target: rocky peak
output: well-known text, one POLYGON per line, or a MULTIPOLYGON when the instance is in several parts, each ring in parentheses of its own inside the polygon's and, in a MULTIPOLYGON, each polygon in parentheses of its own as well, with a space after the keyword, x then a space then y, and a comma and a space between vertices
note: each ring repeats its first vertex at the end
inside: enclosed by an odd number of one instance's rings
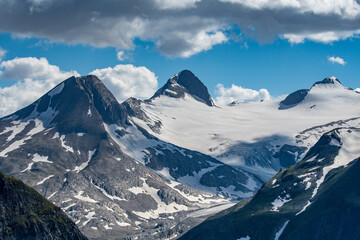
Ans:
POLYGON ((326 78, 321 81, 315 82, 312 87, 312 88, 316 86, 318 87, 326 85, 328 88, 328 86, 337 87, 341 86, 342 87, 341 83, 336 77, 332 76, 326 78))
POLYGON ((3 118, 4 119, 10 118, 14 120, 19 120, 26 121, 30 119, 40 119, 45 127, 50 127, 63 124, 68 126, 68 121, 80 124, 84 121, 88 121, 90 116, 96 122, 102 121, 108 124, 114 124, 122 125, 126 124, 126 112, 113 95, 96 76, 90 75, 89 76, 75 77, 71 77, 59 84, 35 102, 7 117, 3 118))
POLYGON ((295 106, 304 101, 305 97, 310 93, 314 93, 325 92, 330 89, 344 89, 353 90, 349 88, 345 88, 336 77, 331 76, 326 78, 321 81, 315 82, 310 89, 304 89, 298 90, 290 94, 282 101, 280 103, 279 110, 291 108, 295 106))
POLYGON ((164 95, 176 98, 184 98, 186 93, 190 95, 197 100, 203 102, 209 106, 213 106, 215 105, 209 93, 207 88, 190 70, 184 70, 171 77, 165 85, 157 91, 151 99, 164 95))

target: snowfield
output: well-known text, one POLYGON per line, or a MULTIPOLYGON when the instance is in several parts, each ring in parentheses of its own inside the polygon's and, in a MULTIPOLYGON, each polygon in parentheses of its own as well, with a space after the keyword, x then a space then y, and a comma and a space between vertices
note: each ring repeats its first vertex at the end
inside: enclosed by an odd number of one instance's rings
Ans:
MULTIPOLYGON (((143 102, 141 107, 151 120, 146 121, 133 117, 133 121, 163 141, 185 148, 197 151, 211 156, 229 165, 240 167, 253 173, 264 174, 268 178, 276 173, 273 169, 260 166, 247 166, 241 154, 226 154, 231 148, 240 144, 255 144, 261 142, 268 142, 276 151, 276 146, 280 146, 286 143, 306 147, 312 146, 322 134, 314 134, 297 142, 296 136, 304 130, 317 126, 327 124, 331 122, 354 118, 360 116, 360 95, 353 90, 344 87, 338 82, 330 84, 317 84, 312 87, 302 102, 286 109, 279 110, 280 101, 270 101, 243 103, 239 103, 229 106, 222 106, 210 107, 187 94, 182 98, 173 98, 165 95, 152 99, 151 103, 143 102), (161 124, 160 132, 153 131, 148 125, 160 120, 161 124)), ((351 124, 358 124, 359 120, 354 120, 351 124)))

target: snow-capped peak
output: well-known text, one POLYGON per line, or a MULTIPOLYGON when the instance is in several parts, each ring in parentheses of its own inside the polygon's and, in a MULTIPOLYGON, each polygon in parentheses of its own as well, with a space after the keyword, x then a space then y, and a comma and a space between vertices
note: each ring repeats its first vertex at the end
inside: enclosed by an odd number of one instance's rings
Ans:
POLYGON ((326 78, 321 81, 319 81, 313 84, 312 88, 317 87, 324 88, 322 87, 329 88, 336 88, 338 87, 343 88, 342 84, 341 83, 338 79, 339 78, 333 77, 335 76, 331 76, 326 78))
POLYGON ((165 85, 157 91, 151 99, 153 99, 163 95, 175 98, 185 98, 185 94, 189 95, 195 99, 204 103, 209 106, 213 106, 215 105, 209 93, 207 88, 191 71, 187 70, 183 70, 175 75, 169 79, 165 85))

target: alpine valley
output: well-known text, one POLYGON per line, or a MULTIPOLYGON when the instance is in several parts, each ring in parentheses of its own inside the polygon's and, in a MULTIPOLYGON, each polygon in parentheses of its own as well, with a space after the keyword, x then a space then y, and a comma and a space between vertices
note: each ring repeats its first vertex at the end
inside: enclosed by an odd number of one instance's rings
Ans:
POLYGON ((360 94, 352 89, 343 86, 337 78, 329 77, 314 83, 310 89, 302 89, 290 94, 283 101, 234 102, 226 106, 216 106, 205 85, 190 71, 184 70, 175 75, 148 100, 130 98, 120 104, 97 76, 72 77, 64 81, 32 104, 0 120, 0 171, 19 179, 36 190, 46 199, 59 207, 78 226, 68 225, 91 239, 233 239, 330 239, 360 239, 360 232, 356 222, 360 215, 360 192, 358 180, 360 149, 360 94))

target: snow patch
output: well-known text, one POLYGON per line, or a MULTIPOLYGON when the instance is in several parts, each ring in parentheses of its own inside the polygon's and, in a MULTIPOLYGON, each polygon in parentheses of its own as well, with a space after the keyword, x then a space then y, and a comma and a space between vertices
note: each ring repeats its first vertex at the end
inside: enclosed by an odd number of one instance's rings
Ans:
POLYGON ((118 197, 119 196, 114 196, 107 193, 106 190, 98 186, 93 183, 92 184, 93 186, 102 192, 102 194, 106 195, 105 196, 113 201, 117 200, 120 201, 127 201, 126 199, 118 197))
POLYGON ((88 154, 88 160, 80 165, 81 166, 76 166, 72 171, 76 172, 77 173, 78 173, 87 167, 89 163, 93 157, 97 149, 96 148, 92 151, 89 151, 88 154))
POLYGON ((163 213, 169 214, 181 211, 185 211, 188 210, 188 206, 178 204, 174 202, 169 204, 162 202, 157 193, 159 189, 154 188, 149 186, 146 182, 146 179, 142 178, 140 179, 144 181, 142 187, 134 187, 129 189, 129 191, 135 194, 144 193, 149 195, 154 199, 157 204, 157 209, 144 212, 141 212, 133 211, 134 214, 142 218, 147 219, 155 219, 159 218, 159 215, 163 213))
POLYGON ((105 227, 104 228, 107 230, 112 230, 111 226, 110 228, 108 224, 107 224, 103 226, 105 227))
POLYGON ((47 180, 55 176, 53 175, 51 175, 45 178, 41 181, 40 181, 35 185, 41 185, 42 184, 47 180))
POLYGON ((121 222, 117 221, 116 222, 119 226, 124 227, 131 226, 131 224, 125 222, 121 222))
POLYGON ((53 96, 58 94, 62 92, 60 91, 62 91, 64 87, 64 83, 62 83, 60 84, 48 93, 48 96, 53 97, 53 96))
POLYGON ((93 211, 89 212, 86 216, 85 214, 85 217, 87 220, 83 222, 82 227, 84 227, 87 223, 93 219, 95 219, 94 214, 95 216, 95 212, 93 211))
POLYGON ((27 122, 13 121, 13 126, 9 127, 6 127, 4 131, 0 134, 2 135, 5 134, 9 132, 11 132, 11 135, 7 138, 6 142, 9 142, 15 138, 17 134, 21 133, 29 123, 27 122))
POLYGON ((53 193, 47 198, 48 200, 54 196, 57 192, 56 190, 54 193, 53 193))
POLYGON ((62 135, 60 138, 61 144, 64 149, 68 152, 69 151, 73 153, 74 153, 74 151, 72 147, 66 145, 66 141, 64 141, 65 137, 65 135, 62 135))
POLYGON ((48 160, 48 156, 42 156, 36 153, 36 154, 33 155, 33 157, 32 162, 28 164, 27 168, 21 171, 22 172, 31 171, 33 164, 37 162, 52 163, 54 162, 48 160))
POLYGON ((289 194, 286 194, 285 198, 283 198, 280 196, 277 197, 272 203, 273 207, 272 207, 271 211, 279 212, 279 208, 280 208, 286 203, 292 200, 289 194))
POLYGON ((311 202, 309 201, 307 201, 307 204, 301 209, 303 210, 301 210, 295 214, 296 216, 300 214, 306 210, 309 205, 310 207, 311 202))
POLYGON ((67 199, 63 201, 60 203, 62 204, 73 200, 71 199, 67 199))
POLYGON ((87 113, 87 116, 91 117, 92 115, 91 107, 89 106, 87 113))
POLYGON ((91 203, 95 203, 99 202, 89 197, 88 195, 84 197, 84 196, 81 195, 85 192, 81 191, 79 191, 77 195, 73 196, 76 198, 82 201, 91 203))
POLYGON ((29 121, 29 123, 34 121, 35 127, 29 131, 23 139, 18 140, 14 142, 1 152, 0 153, 0 157, 5 157, 9 154, 8 153, 16 149, 25 144, 25 141, 30 140, 33 136, 34 135, 44 130, 45 129, 42 122, 40 120, 36 119, 29 121))
POLYGON ((289 222, 289 219, 288 222, 287 220, 276 234, 274 240, 278 240, 282 234, 286 227, 289 222))
POLYGON ((250 237, 248 236, 244 237, 243 237, 236 239, 239 240, 250 240, 250 237))
POLYGON ((76 203, 73 203, 61 209, 64 211, 66 211, 70 208, 76 205, 76 203))

